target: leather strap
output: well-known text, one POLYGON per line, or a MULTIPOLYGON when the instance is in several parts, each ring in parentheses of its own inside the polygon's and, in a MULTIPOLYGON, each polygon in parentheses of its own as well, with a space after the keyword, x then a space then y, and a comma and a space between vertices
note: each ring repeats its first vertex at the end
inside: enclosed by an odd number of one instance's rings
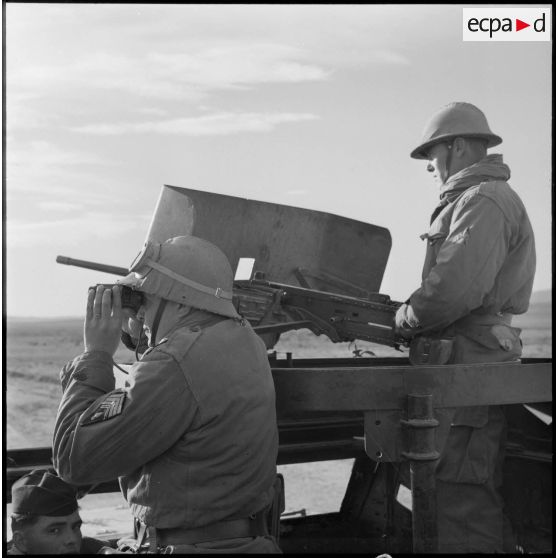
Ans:
POLYGON ((151 341, 149 346, 152 347, 157 344, 157 333, 160 321, 163 313, 166 307, 168 300, 161 298, 153 321, 151 333, 151 341))

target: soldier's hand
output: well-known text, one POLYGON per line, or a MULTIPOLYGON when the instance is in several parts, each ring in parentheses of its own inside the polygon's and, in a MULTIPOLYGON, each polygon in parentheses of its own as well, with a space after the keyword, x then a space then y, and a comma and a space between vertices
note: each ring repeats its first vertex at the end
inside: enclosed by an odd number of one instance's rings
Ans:
POLYGON ((413 337, 415 333, 414 328, 418 327, 418 321, 415 316, 411 306, 405 303, 399 307, 395 316, 395 332, 404 339, 409 339, 413 337))
POLYGON ((95 289, 90 289, 88 294, 86 314, 84 326, 84 344, 86 352, 93 351, 101 351, 106 352, 113 356, 119 344, 122 321, 122 312, 120 287, 116 285, 109 289, 100 285, 95 289))

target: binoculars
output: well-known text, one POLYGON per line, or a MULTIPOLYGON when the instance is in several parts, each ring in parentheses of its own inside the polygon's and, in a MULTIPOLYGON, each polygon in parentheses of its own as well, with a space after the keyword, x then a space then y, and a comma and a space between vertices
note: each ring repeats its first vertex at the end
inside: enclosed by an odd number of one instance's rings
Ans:
MULTIPOLYGON (((143 293, 139 291, 133 289, 127 286, 122 285, 118 285, 121 290, 121 298, 122 308, 129 308, 136 313, 143 304, 145 299, 143 293)), ((98 284, 89 288, 96 290, 97 286, 101 285, 107 289, 111 289, 116 284, 98 284)))

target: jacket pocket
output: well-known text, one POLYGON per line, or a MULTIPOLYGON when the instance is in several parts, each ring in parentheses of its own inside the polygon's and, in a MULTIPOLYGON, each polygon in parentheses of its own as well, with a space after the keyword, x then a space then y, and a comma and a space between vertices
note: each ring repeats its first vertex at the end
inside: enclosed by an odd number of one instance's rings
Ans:
POLYGON ((452 361, 458 363, 480 363, 513 361, 518 359, 522 352, 522 343, 520 337, 521 330, 504 324, 479 325, 460 331, 455 335, 454 351, 452 361))
POLYGON ((456 483, 483 484, 490 480, 493 476, 503 447, 502 443, 505 426, 504 415, 499 407, 471 407, 457 410, 445 445, 437 467, 436 476, 438 480, 456 483))
POLYGON ((430 232, 420 235, 420 238, 427 241, 430 246, 434 246, 436 244, 441 243, 447 238, 448 234, 447 232, 438 232, 432 233, 430 232))
POLYGON ((490 330, 491 336, 497 340, 500 349, 506 352, 510 358, 519 358, 522 352, 522 343, 520 337, 521 329, 512 327, 504 324, 499 324, 491 326, 490 330))
POLYGON ((421 239, 426 241, 426 253, 423 267, 422 278, 425 278, 436 263, 437 256, 449 233, 449 223, 444 219, 437 219, 432 224, 429 230, 420 236, 421 239))
POLYGON ((430 224, 428 231, 419 237, 423 240, 427 240, 430 245, 444 241, 448 237, 451 222, 452 212, 444 211, 430 224))

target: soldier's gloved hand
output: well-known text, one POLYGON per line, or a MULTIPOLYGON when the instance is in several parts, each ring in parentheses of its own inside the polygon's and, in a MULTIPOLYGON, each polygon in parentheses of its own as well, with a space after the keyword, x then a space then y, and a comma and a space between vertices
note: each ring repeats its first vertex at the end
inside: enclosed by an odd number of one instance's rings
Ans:
POLYGON ((90 289, 88 294, 86 314, 84 326, 84 343, 86 352, 95 351, 103 351, 113 356, 119 344, 122 321, 122 309, 121 302, 120 287, 116 285, 111 289, 107 289, 102 285, 98 285, 96 290, 90 289))
POLYGON ((412 308, 409 304, 405 303, 399 307, 395 316, 395 332, 405 339, 411 339, 416 333, 415 329, 419 326, 418 320, 412 308))

